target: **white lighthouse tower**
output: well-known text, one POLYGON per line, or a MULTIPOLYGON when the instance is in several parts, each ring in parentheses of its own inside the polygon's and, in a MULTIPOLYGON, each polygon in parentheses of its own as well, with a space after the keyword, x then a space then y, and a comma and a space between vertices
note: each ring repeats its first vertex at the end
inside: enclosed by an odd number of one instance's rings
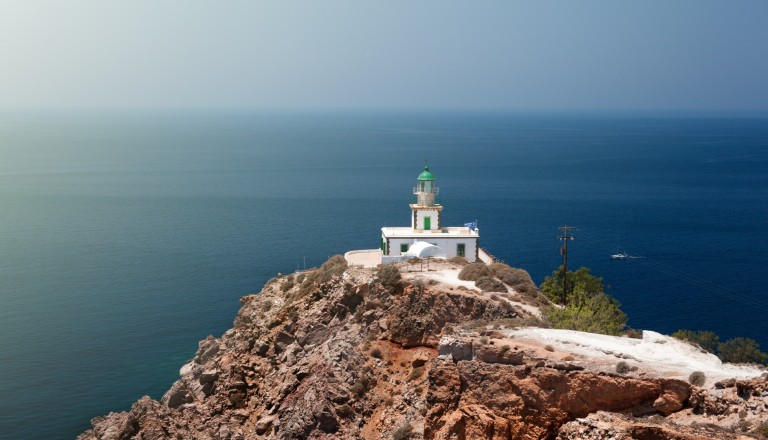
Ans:
POLYGON ((382 227, 381 247, 382 257, 382 263, 392 263, 415 257, 436 257, 449 258, 458 256, 463 257, 472 262, 477 261, 479 249, 479 232, 476 226, 450 227, 443 227, 441 219, 443 205, 435 203, 435 197, 439 192, 434 175, 427 165, 418 177, 413 193, 416 197, 415 203, 410 203, 411 215, 411 227, 382 227))
POLYGON ((439 193, 439 189, 435 184, 435 179, 433 174, 429 171, 429 167, 425 166, 423 172, 417 177, 417 185, 412 192, 417 196, 416 203, 410 205, 412 212, 412 229, 422 231, 437 231, 441 229, 440 215, 442 210, 442 206, 435 203, 435 197, 439 193))

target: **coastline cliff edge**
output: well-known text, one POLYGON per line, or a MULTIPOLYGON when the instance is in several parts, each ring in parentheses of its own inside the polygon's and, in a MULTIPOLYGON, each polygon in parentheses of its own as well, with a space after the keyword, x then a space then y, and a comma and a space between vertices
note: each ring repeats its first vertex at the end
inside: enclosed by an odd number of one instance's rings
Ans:
POLYGON ((130 410, 92 419, 92 428, 79 436, 77 440, 114 439, 409 439, 601 439, 741 439, 768 419, 768 384, 759 367, 726 365, 690 345, 653 332, 645 332, 642 340, 537 328, 541 294, 535 291, 484 292, 455 279, 462 262, 433 263, 431 272, 407 263, 376 268, 349 267, 343 257, 335 256, 319 268, 271 279, 259 294, 244 296, 233 327, 217 339, 211 336, 200 342, 195 358, 181 368, 180 377, 158 402, 146 396, 134 403, 130 410), (688 382, 689 367, 663 350, 679 354, 708 376, 706 382, 695 385, 688 382), (616 372, 619 363, 625 361, 626 371, 616 372))

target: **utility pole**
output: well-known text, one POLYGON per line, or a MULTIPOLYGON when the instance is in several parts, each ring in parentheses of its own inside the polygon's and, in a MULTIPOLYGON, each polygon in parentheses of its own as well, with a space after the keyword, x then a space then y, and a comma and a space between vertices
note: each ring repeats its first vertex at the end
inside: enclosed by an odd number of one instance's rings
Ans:
POLYGON ((576 227, 566 225, 559 228, 563 235, 558 237, 563 242, 563 246, 561 249, 561 254, 563 257, 563 264, 564 268, 563 279, 563 285, 562 302, 565 303, 567 296, 567 280, 568 246, 568 241, 573 240, 574 238, 569 232, 576 229, 576 227))

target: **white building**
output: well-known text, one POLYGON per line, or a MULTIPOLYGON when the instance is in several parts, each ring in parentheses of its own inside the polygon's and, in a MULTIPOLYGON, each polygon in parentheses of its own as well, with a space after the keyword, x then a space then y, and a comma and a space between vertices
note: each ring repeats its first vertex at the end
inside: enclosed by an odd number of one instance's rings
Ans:
POLYGON ((479 231, 476 227, 443 227, 441 220, 442 205, 434 203, 439 190, 435 183, 434 176, 425 165, 424 171, 418 176, 417 185, 412 192, 417 196, 416 203, 410 204, 411 213, 411 227, 383 227, 381 241, 382 263, 392 263, 414 257, 423 258, 429 256, 442 258, 463 257, 472 263, 478 259, 479 245, 479 231))

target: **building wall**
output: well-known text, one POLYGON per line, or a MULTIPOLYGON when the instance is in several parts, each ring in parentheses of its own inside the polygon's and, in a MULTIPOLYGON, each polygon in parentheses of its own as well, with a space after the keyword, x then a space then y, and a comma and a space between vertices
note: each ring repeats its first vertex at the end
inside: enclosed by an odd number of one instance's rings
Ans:
POLYGON ((431 221, 430 230, 435 230, 440 228, 439 221, 439 211, 436 209, 420 209, 415 211, 416 215, 415 217, 416 221, 416 225, 411 225, 416 229, 424 229, 424 217, 431 217, 431 221))
MULTIPOLYGON (((444 250, 449 258, 457 256, 457 244, 461 243, 465 244, 465 258, 470 262, 476 261, 477 249, 477 237, 444 237, 440 238, 425 236, 423 239, 419 237, 418 241, 424 241, 438 246, 444 250)), ((387 255, 392 256, 401 256, 400 248, 401 244, 406 244, 409 246, 414 243, 414 238, 399 238, 391 237, 388 239, 389 245, 387 255)), ((388 240, 385 236, 384 241, 388 240)))

